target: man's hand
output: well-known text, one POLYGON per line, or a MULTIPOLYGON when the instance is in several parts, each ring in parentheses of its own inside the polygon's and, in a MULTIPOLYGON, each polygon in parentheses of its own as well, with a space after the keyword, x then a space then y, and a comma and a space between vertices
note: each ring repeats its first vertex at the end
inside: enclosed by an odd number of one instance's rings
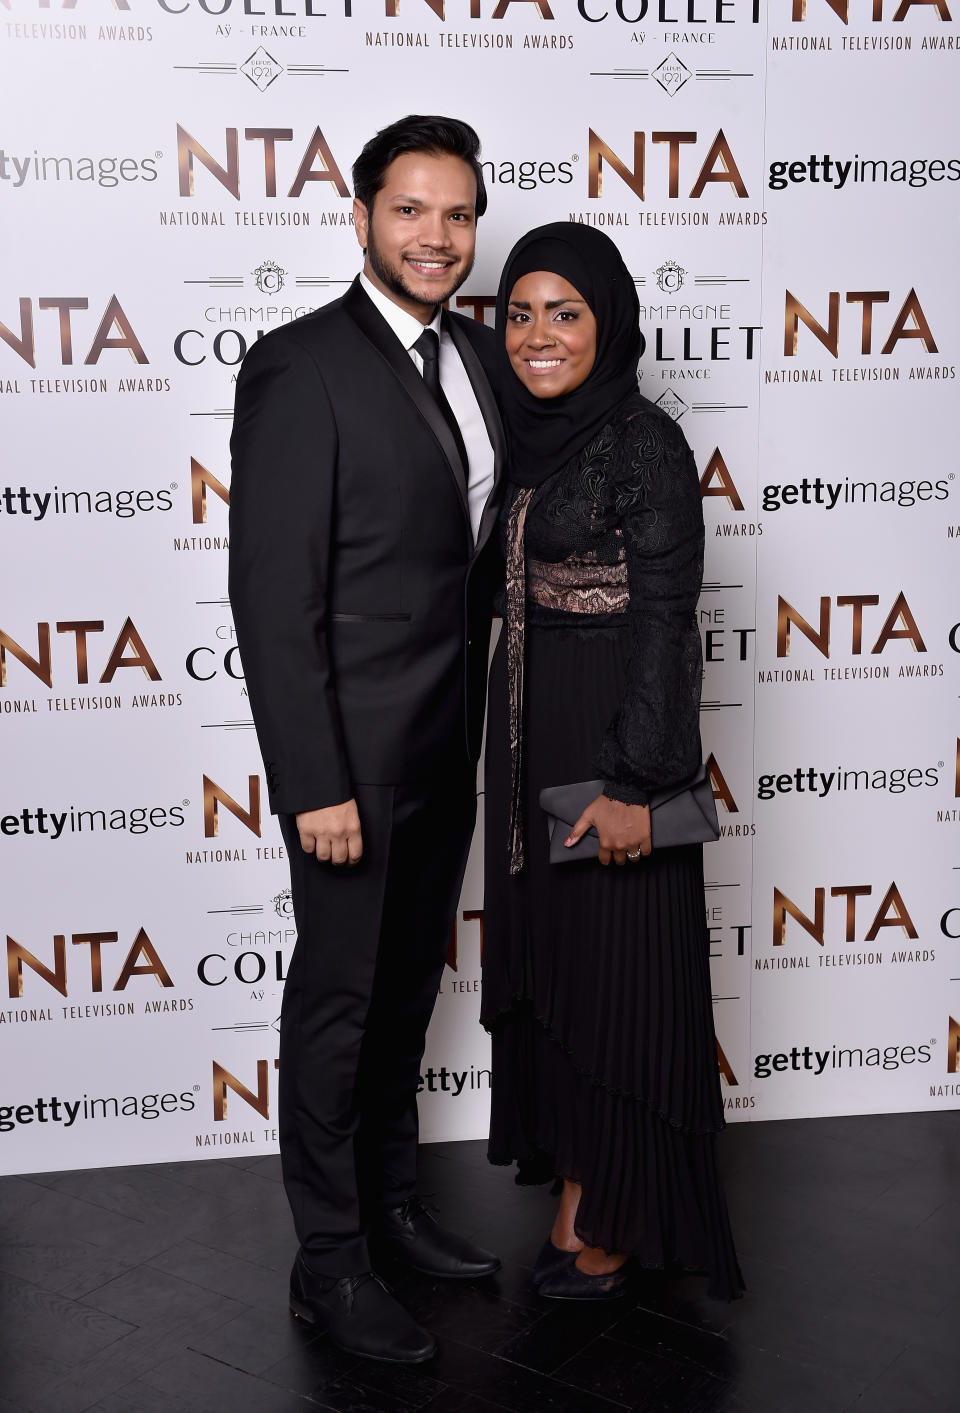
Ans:
POLYGON ((296 821, 302 849, 307 853, 314 853, 319 862, 330 862, 335 865, 355 865, 362 858, 363 846, 359 816, 355 798, 341 804, 297 814, 296 821))
POLYGON ((650 812, 648 806, 624 804, 600 794, 585 810, 565 841, 565 845, 572 846, 592 827, 596 828, 600 840, 599 861, 606 866, 612 861, 619 865, 625 864, 629 856, 632 863, 641 855, 648 855, 651 851, 651 835, 650 812))

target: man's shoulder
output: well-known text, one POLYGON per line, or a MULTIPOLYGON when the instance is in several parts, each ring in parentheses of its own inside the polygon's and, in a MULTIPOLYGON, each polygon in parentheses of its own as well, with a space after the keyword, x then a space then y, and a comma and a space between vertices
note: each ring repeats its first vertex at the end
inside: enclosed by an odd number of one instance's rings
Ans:
POLYGON ((321 343, 334 334, 345 317, 344 304, 345 296, 341 295, 329 303, 286 322, 266 333, 261 341, 279 347, 285 342, 311 346, 321 343))
POLYGON ((264 370, 277 363, 284 365, 300 361, 304 356, 318 366, 322 365, 331 352, 335 354, 342 348, 345 326, 351 322, 344 308, 345 296, 340 296, 329 303, 269 330, 260 338, 251 344, 243 360, 248 375, 255 369, 264 370))

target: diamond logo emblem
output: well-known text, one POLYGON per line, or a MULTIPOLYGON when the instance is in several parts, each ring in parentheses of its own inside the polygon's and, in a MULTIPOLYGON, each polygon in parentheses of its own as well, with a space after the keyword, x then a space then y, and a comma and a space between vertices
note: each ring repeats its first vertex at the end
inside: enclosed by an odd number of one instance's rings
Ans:
POLYGON ((283 66, 270 55, 262 46, 258 46, 257 50, 248 57, 244 63, 240 65, 240 71, 263 93, 284 71, 283 66))
POLYGON ((692 76, 690 69, 673 53, 660 63, 653 71, 653 76, 664 90, 672 97, 683 87, 692 76))
POLYGON ((679 394, 675 393, 672 389, 667 389, 655 403, 675 421, 679 421, 689 408, 687 404, 679 394))

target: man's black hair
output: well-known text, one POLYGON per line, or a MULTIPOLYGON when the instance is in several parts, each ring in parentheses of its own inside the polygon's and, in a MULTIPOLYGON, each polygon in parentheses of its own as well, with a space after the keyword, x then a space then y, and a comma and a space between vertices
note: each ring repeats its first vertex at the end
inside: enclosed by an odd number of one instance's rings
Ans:
POLYGON ((405 154, 420 152, 435 155, 451 155, 462 159, 473 171, 476 181, 476 200, 475 211, 477 218, 484 214, 487 204, 485 184, 479 160, 480 144, 476 131, 462 120, 441 116, 408 115, 381 130, 365 144, 352 169, 355 197, 371 212, 375 196, 384 184, 387 169, 395 159, 405 154))

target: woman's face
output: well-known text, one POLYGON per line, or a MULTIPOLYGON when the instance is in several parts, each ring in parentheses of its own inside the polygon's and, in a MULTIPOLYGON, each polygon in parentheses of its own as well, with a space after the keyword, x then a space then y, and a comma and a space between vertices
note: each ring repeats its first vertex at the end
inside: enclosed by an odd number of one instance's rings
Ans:
POLYGON ((559 275, 545 271, 533 271, 521 277, 512 288, 508 310, 505 341, 507 353, 514 371, 526 388, 536 397, 546 399, 568 393, 582 384, 589 375, 596 359, 597 327, 593 312, 575 287, 559 275))

